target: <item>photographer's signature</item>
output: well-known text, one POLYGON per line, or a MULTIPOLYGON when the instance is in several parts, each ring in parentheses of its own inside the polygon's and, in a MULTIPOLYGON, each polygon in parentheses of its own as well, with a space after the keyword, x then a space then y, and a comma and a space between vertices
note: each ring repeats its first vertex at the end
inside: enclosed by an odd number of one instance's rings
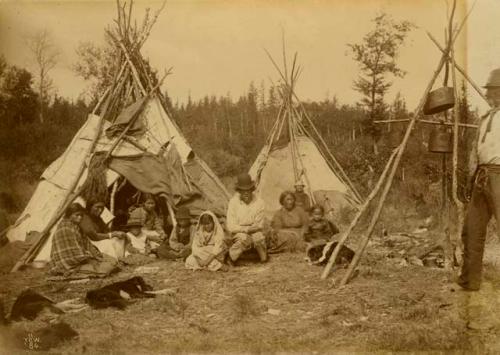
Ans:
POLYGON ((28 334, 24 339, 24 343, 27 348, 31 350, 36 350, 39 348, 40 338, 33 335, 33 333, 28 333, 28 334))

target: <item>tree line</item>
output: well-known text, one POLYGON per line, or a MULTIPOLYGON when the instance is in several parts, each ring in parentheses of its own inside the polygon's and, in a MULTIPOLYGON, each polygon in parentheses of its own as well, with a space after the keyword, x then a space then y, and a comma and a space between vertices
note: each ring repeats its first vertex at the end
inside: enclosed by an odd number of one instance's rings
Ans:
MULTIPOLYGON (((57 48, 53 45, 47 32, 31 38, 30 46, 36 63, 35 75, 27 70, 7 63, 0 55, 0 179, 5 187, 23 181, 34 183, 46 167, 63 152, 102 92, 109 86, 110 74, 115 63, 115 52, 108 40, 102 47, 85 41, 77 46, 78 61, 73 66, 75 73, 89 82, 85 100, 69 100, 57 94, 49 75, 57 60, 57 48)), ((335 96, 302 103, 329 147, 360 190, 367 192, 382 169, 392 149, 391 139, 405 129, 406 124, 376 124, 379 119, 408 119, 411 115, 401 94, 397 94, 393 102, 387 102, 386 95, 391 85, 390 76, 403 77, 405 72, 397 65, 398 53, 413 25, 406 21, 396 21, 383 13, 374 18, 374 28, 358 43, 347 45, 353 58, 360 66, 360 75, 353 81, 354 89, 361 93, 363 99, 352 105, 341 103, 335 96)), ((258 84, 251 82, 245 92, 235 98, 229 93, 222 96, 208 95, 197 101, 189 97, 184 103, 172 102, 167 92, 163 93, 173 117, 196 152, 221 176, 231 176, 248 169, 265 142, 279 111, 281 102, 278 87, 271 85, 266 86, 263 81, 258 84)), ((409 190, 408 194, 415 194, 440 179, 441 157, 427 151, 427 140, 432 126, 419 124, 413 133, 402 164, 401 186, 409 190)), ((477 116, 469 107, 466 90, 462 87, 460 101, 461 120, 468 123, 473 122, 477 116)), ((461 130, 461 168, 465 171, 468 157, 467 148, 471 141, 471 132, 461 130)))

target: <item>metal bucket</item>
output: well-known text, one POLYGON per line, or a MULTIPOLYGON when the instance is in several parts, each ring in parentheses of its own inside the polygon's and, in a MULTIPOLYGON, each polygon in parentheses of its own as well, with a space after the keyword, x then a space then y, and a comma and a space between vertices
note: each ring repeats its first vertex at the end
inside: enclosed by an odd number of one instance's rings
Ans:
POLYGON ((447 129, 445 125, 440 125, 442 126, 437 126, 433 128, 430 134, 429 138, 428 151, 436 153, 451 153, 453 150, 453 135, 451 130, 447 129))
POLYGON ((447 110, 454 107, 455 102, 454 93, 454 89, 450 87, 443 87, 433 91, 429 93, 422 112, 426 115, 436 114, 447 110))

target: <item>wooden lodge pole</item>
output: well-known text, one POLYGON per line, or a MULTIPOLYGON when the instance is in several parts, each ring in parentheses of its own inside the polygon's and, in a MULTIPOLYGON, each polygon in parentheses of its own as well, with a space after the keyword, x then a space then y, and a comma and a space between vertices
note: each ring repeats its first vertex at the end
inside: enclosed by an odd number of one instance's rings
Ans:
POLYGON ((343 233, 336 246, 322 274, 321 278, 325 280, 328 276, 335 262, 342 247, 345 243, 350 234, 357 224, 359 220, 368 207, 371 202, 375 197, 380 189, 384 181, 398 151, 400 147, 396 147, 393 151, 381 175, 380 176, 376 185, 364 202, 351 222, 347 230, 343 233))

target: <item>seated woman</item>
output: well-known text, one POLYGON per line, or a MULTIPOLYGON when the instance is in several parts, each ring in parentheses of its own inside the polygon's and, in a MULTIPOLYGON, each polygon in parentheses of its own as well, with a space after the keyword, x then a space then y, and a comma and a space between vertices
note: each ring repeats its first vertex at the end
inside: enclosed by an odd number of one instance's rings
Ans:
POLYGON ((155 251, 159 258, 170 259, 184 259, 191 254, 191 246, 194 233, 194 228, 191 224, 191 217, 189 208, 183 206, 178 209, 175 216, 177 223, 172 230, 169 238, 164 240, 155 251))
POLYGON ((185 264, 186 268, 194 270, 205 269, 212 271, 222 270, 222 271, 226 270, 227 266, 223 264, 224 259, 227 249, 225 245, 225 239, 224 232, 216 216, 211 211, 206 211, 201 214, 197 223, 192 245, 192 252, 186 260, 185 264))
POLYGON ((97 200, 95 201, 88 201, 86 211, 83 215, 80 226, 84 235, 91 240, 94 245, 103 253, 117 259, 124 256, 126 235, 124 232, 116 231, 111 232, 107 225, 102 221, 101 215, 105 207, 105 202, 97 200))
POLYGON ((49 264, 49 273, 53 275, 60 275, 67 276, 74 275, 93 276, 100 277, 108 275, 117 268, 117 264, 115 260, 109 257, 103 256, 99 251, 82 232, 80 226, 85 210, 79 203, 72 203, 66 210, 63 218, 57 227, 52 239, 51 260, 49 264))
POLYGON ((140 218, 143 231, 147 234, 149 239, 152 241, 159 243, 166 239, 166 234, 164 230, 163 223, 163 219, 156 211, 157 204, 156 199, 153 194, 144 194, 144 200, 143 205, 133 210, 134 213, 137 213, 140 218))
POLYGON ((268 241, 268 253, 277 253, 287 251, 292 251, 303 250, 305 247, 303 236, 303 230, 307 224, 308 220, 308 216, 302 207, 296 206, 296 199, 294 193, 290 191, 285 191, 280 196, 279 200, 282 208, 275 213, 271 222, 272 232, 268 241))

